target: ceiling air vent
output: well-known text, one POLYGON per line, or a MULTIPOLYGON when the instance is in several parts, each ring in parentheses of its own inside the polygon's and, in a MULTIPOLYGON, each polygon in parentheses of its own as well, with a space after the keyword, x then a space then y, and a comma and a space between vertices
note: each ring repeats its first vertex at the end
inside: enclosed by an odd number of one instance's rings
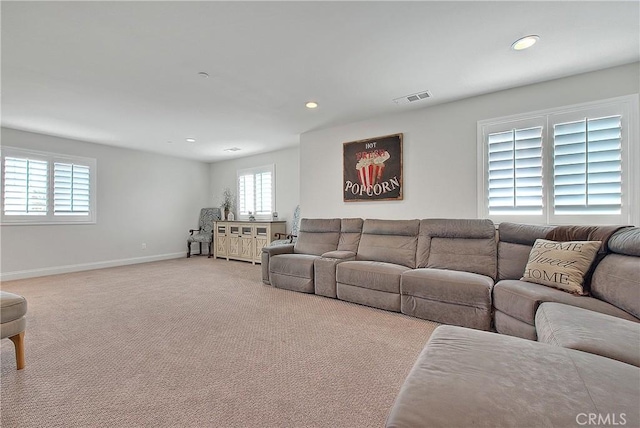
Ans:
POLYGON ((393 100, 396 104, 405 104, 426 99, 431 97, 433 95, 428 91, 422 91, 417 93, 404 96, 393 100))

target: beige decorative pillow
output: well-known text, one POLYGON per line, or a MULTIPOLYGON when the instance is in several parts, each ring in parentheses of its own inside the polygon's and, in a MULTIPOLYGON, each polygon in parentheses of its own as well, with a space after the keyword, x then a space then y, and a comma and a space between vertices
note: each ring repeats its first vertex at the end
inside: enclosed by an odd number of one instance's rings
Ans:
POLYGON ((522 280, 552 287, 568 292, 582 295, 586 294, 583 289, 584 276, 588 271, 601 245, 601 241, 575 241, 561 242, 537 239, 534 244, 529 257, 522 280))

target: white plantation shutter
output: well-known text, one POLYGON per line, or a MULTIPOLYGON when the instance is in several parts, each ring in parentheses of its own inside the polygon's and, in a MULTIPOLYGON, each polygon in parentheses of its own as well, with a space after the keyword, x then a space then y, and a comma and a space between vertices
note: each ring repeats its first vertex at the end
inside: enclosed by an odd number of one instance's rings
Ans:
POLYGON ((494 133, 489 134, 487 139, 488 149, 488 205, 490 214, 519 213, 523 214, 538 215, 542 213, 543 205, 542 156, 542 126, 522 129, 514 128, 504 132, 494 133))
POLYGON ((270 217, 275 205, 274 174, 274 167, 272 165, 262 167, 238 171, 238 213, 241 218, 247 218, 251 213, 258 218, 266 219, 270 217))
POLYGON ((558 124, 554 125, 554 187, 553 202, 555 214, 620 214, 622 206, 622 159, 621 144, 622 133, 621 116, 611 116, 558 124))
POLYGON ((48 174, 48 161, 35 159, 12 157, 5 157, 4 162, 3 211, 4 215, 12 216, 19 215, 32 215, 43 216, 47 214, 48 174))
POLYGON ((271 215, 272 209, 272 173, 269 171, 255 174, 256 190, 256 198, 255 211, 256 215, 271 215))
POLYGON ((83 158, 2 146, 2 222, 9 224, 93 223, 96 219, 95 202, 95 185, 96 163, 95 159, 83 158))
POLYGON ((249 212, 255 212, 254 203, 254 178, 253 174, 246 174, 239 177, 238 182, 238 195, 239 201, 238 205, 239 209, 239 215, 249 216, 249 212))
POLYGON ((90 209, 90 167, 83 165, 56 162, 54 165, 54 215, 89 215, 90 209))

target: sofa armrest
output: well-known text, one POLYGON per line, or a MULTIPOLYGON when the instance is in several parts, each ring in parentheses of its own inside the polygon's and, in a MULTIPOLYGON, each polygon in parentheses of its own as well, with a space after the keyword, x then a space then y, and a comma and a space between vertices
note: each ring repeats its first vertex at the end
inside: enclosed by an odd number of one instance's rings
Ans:
POLYGON ((273 256, 281 254, 290 254, 294 252, 294 244, 286 244, 284 245, 278 245, 271 247, 263 247, 262 250, 263 253, 267 253, 270 257, 273 256))
POLYGON ((331 251, 329 252, 323 253, 321 257, 326 258, 328 258, 340 260, 351 260, 355 259, 356 255, 356 253, 351 251, 331 251))
POLYGON ((315 294, 333 298, 337 298, 337 293, 336 270, 337 265, 343 262, 355 260, 356 253, 349 251, 333 251, 322 254, 322 256, 314 261, 314 280, 315 294))

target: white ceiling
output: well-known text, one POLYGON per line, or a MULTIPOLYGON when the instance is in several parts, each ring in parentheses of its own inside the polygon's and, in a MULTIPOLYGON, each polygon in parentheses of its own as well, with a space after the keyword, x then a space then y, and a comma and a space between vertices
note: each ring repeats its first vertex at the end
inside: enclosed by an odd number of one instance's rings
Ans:
POLYGON ((637 61, 640 57, 640 14, 638 1, 613 2, 179 2, 2 2, 2 126, 207 161, 216 161, 279 149, 298 144, 301 132, 418 108, 503 89, 637 61), (528 51, 514 52, 509 47, 517 38, 530 34, 540 34, 540 42, 528 51), (396 105, 391 99, 429 89, 434 98, 406 105, 396 105), (317 101, 320 107, 310 111, 303 106, 308 99, 317 101), (223 151, 234 146, 243 150, 232 153, 223 151), (209 79, 198 77, 200 70, 209 73, 209 79), (197 143, 185 142, 191 136, 197 143))

